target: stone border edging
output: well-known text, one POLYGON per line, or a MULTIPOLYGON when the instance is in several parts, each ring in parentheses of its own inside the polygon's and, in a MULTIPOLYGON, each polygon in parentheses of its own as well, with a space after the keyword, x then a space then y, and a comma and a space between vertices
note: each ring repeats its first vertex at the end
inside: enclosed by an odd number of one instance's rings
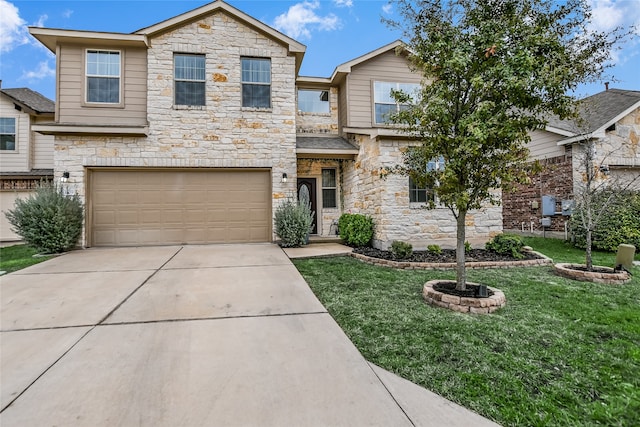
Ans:
POLYGON ((593 266, 602 269, 612 270, 610 273, 606 273, 591 271, 584 271, 569 267, 583 267, 585 265, 568 263, 558 263, 554 265, 554 270, 556 274, 562 277, 575 280, 582 281, 613 285, 619 285, 624 284, 630 281, 632 277, 626 271, 616 272, 611 268, 599 266, 593 266))
MULTIPOLYGON (((462 297, 448 294, 432 289, 435 284, 446 282, 455 283, 455 281, 447 280, 432 280, 425 283, 423 290, 423 298, 428 304, 463 313, 486 314, 492 313, 506 305, 506 298, 503 292, 497 288, 486 287, 495 294, 486 298, 462 297)), ((468 284, 477 285, 476 283, 467 282, 468 284)))
MULTIPOLYGON (((370 264, 375 265, 408 270, 452 270, 456 268, 456 263, 439 263, 417 262, 397 261, 380 259, 352 252, 350 256, 370 264)), ((542 258, 530 260, 504 261, 466 262, 467 269, 483 269, 502 268, 529 267, 553 264, 553 260, 538 252, 534 251, 528 251, 542 258)))

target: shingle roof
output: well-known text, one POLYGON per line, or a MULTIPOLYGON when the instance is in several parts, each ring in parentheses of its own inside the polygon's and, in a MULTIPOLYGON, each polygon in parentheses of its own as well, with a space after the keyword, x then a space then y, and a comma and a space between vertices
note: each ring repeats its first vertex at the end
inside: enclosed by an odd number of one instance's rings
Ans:
POLYGON ((610 89, 580 100, 579 115, 583 119, 583 123, 573 120, 560 120, 554 116, 549 119, 547 126, 577 134, 586 134, 595 132, 635 105, 640 103, 640 91, 614 89, 610 89))
POLYGON ((31 109, 37 113, 49 113, 53 114, 55 111, 55 103, 41 94, 28 88, 11 88, 7 89, 1 89, 0 91, 13 100, 31 109))
POLYGON ((359 149, 348 142, 348 141, 343 138, 336 136, 298 136, 296 140, 296 145, 298 149, 311 149, 334 150, 357 150, 359 149))

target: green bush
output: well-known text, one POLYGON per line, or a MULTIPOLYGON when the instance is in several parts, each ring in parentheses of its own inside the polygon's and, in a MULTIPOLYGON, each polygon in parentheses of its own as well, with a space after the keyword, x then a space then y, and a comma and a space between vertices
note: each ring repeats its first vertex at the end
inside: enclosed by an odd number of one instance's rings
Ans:
POLYGON ((439 245, 435 244, 431 244, 433 245, 428 245, 427 248, 429 252, 432 252, 439 255, 442 254, 442 249, 439 245))
POLYGON ((413 252, 413 248, 411 244, 397 240, 392 242, 390 249, 393 256, 398 259, 407 259, 411 256, 413 252))
MULTIPOLYGON (((593 202, 593 211, 599 214, 603 211, 592 235, 592 248, 605 251, 616 251, 619 244, 630 244, 640 249, 640 192, 626 191, 618 194, 606 204, 606 200, 611 196, 610 191, 604 190, 595 195, 593 202)), ((583 226, 580 216, 581 208, 577 206, 570 220, 570 224, 574 245, 582 249, 586 249, 586 230, 583 226)))
POLYGON ((63 195, 62 189, 58 189, 51 185, 41 185, 34 194, 25 199, 16 199, 15 208, 6 212, 6 216, 14 231, 30 246, 44 253, 59 253, 73 248, 77 243, 82 231, 83 215, 83 206, 78 195, 63 195))
POLYGON ((464 245, 465 249, 465 253, 469 253, 472 249, 472 245, 467 241, 465 241, 464 245))
POLYGON ((341 239, 343 239, 347 245, 358 247, 367 246, 372 240, 374 232, 374 224, 372 218, 368 216, 360 214, 342 214, 339 220, 338 226, 341 239))
POLYGON ((275 220, 276 234, 281 238, 281 247, 296 247, 301 246, 307 243, 309 234, 313 226, 313 214, 309 204, 302 202, 298 202, 292 199, 288 199, 276 209, 275 216, 275 220))
POLYGON ((493 239, 486 243, 486 249, 504 255, 510 255, 514 258, 519 259, 525 258, 521 251, 524 245, 522 238, 520 236, 511 234, 499 234, 493 238, 493 239))

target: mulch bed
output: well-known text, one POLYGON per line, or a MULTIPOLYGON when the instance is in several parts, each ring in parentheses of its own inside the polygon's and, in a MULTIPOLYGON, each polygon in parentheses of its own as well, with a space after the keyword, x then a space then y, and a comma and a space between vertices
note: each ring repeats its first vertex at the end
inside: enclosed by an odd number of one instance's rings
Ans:
MULTIPOLYGON (((392 261, 415 262, 444 263, 456 263, 456 251, 452 249, 443 249, 441 255, 430 251, 414 251, 411 257, 404 259, 399 259, 393 256, 392 252, 367 247, 362 248, 354 248, 354 252, 371 257, 392 261)), ((536 254, 529 252, 523 252, 524 258, 517 259, 509 255, 504 255, 483 249, 472 249, 467 253, 466 262, 514 261, 541 259, 536 254)))
MULTIPOLYGON (((467 283, 464 291, 456 289, 456 283, 448 281, 449 282, 440 282, 434 285, 433 284, 433 289, 440 292, 450 295, 472 298, 480 298, 479 293, 479 287, 481 286, 467 283)), ((486 298, 495 294, 491 289, 487 289, 487 297, 482 298, 486 298)))

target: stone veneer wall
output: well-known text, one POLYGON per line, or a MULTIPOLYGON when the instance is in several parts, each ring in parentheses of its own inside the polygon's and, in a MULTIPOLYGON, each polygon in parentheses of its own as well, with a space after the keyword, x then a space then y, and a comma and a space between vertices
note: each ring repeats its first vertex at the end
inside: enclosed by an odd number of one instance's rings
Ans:
MULTIPOLYGON (((567 147, 566 154, 562 156, 541 160, 542 172, 530 176, 531 183, 527 185, 516 185, 515 191, 503 191, 502 199, 503 211, 503 226, 505 230, 512 230, 523 231, 523 222, 525 232, 530 232, 533 224, 533 233, 544 231, 541 224, 542 212, 542 195, 550 195, 556 197, 556 212, 561 212, 561 200, 573 200, 572 167, 573 163, 571 147, 567 147), (537 208, 532 207, 532 202, 537 202, 537 208)), ((565 222, 570 218, 560 215, 550 216, 552 223, 551 227, 547 227, 547 231, 564 232, 565 222)))
POLYGON ((63 171, 70 171, 69 190, 79 194, 86 203, 85 172, 87 167, 145 167, 180 168, 195 167, 218 168, 268 168, 272 170, 273 210, 287 195, 295 194, 296 149, 295 138, 295 58, 289 55, 285 47, 245 26, 221 12, 150 39, 151 46, 148 52, 148 109, 149 137, 56 136, 54 159, 57 180, 63 171), (206 54, 206 106, 188 108, 173 106, 173 52, 206 54), (250 109, 241 107, 241 56, 270 58, 272 70, 272 109, 250 109), (282 183, 281 176, 285 172, 291 176, 287 183, 282 183))
MULTIPOLYGON (((401 162, 401 149, 408 145, 405 141, 385 139, 371 139, 365 136, 359 135, 354 140, 360 147, 360 153, 356 162, 345 170, 344 194, 345 210, 372 216, 376 227, 374 239, 374 246, 385 250, 395 239, 411 243, 416 250, 424 249, 431 244, 438 244, 444 247, 455 247, 456 221, 452 214, 447 208, 425 209, 421 204, 409 202, 408 177, 393 175, 382 178, 379 171, 383 168, 389 168, 401 162)), ((467 240, 474 245, 480 245, 502 231, 502 215, 500 206, 488 206, 481 210, 472 212, 467 215, 467 240)))

